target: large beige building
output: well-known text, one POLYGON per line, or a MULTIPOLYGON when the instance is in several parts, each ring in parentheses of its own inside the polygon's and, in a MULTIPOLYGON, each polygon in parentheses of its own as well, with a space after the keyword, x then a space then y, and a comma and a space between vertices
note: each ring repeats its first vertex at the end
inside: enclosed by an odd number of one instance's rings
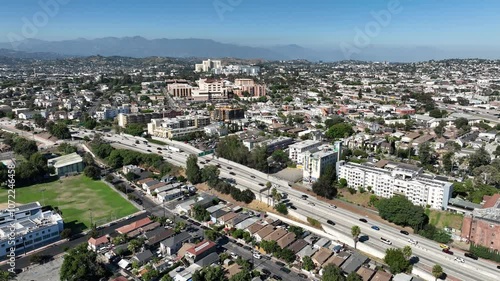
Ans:
POLYGON ((192 93, 193 87, 188 84, 180 83, 175 83, 171 84, 167 84, 167 93, 175 97, 180 97, 182 98, 187 97, 191 97, 192 93))
POLYGON ((192 90, 192 99, 197 100, 203 100, 216 99, 227 98, 229 93, 232 92, 232 88, 227 86, 224 80, 216 79, 199 79, 197 82, 198 88, 192 90))
POLYGON ((266 86, 255 83, 253 79, 235 79, 234 86, 233 90, 235 94, 243 98, 246 94, 247 95, 251 97, 256 97, 265 96, 266 94, 266 86))
POLYGON ((213 69, 218 69, 222 68, 222 64, 220 60, 213 60, 207 59, 209 60, 204 61, 203 60, 201 64, 195 64, 195 72, 209 72, 213 69))
POLYGON ((164 118, 168 117, 170 118, 182 115, 182 111, 167 110, 162 112, 142 113, 132 113, 128 114, 120 113, 117 118, 118 120, 118 125, 123 128, 127 127, 127 125, 132 124, 145 124, 149 123, 152 119, 159 118, 164 118))
POLYGON ((210 116, 203 116, 199 115, 195 116, 187 116, 178 116, 174 118, 153 119, 147 126, 148 128, 148 134, 158 137, 171 139, 174 138, 185 136, 193 132, 202 131, 204 127, 210 124, 210 116))

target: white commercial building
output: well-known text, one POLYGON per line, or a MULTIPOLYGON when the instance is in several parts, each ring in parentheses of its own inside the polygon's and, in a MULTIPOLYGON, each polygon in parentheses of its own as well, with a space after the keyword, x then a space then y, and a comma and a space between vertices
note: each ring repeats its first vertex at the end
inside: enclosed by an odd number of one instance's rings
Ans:
POLYGON ((207 60, 201 62, 203 63, 199 64, 195 64, 195 72, 209 72, 216 69, 220 69, 222 68, 222 64, 220 60, 211 60, 209 59, 207 60))
POLYGON ((423 206, 429 205, 433 209, 437 209, 446 210, 450 198, 452 194, 453 186, 446 178, 442 177, 423 173, 423 169, 415 166, 401 163, 394 163, 383 160, 374 165, 351 163, 340 161, 337 165, 337 174, 339 179, 342 178, 346 179, 348 187, 357 188, 362 187, 368 189, 369 186, 374 194, 385 198, 389 198, 396 194, 403 195, 410 200, 413 204, 423 206))
POLYGON ((341 142, 336 142, 334 146, 328 145, 321 146, 308 151, 303 152, 303 157, 302 161, 303 165, 303 181, 307 183, 312 183, 316 182, 323 173, 328 165, 334 165, 340 157, 341 149, 341 142))
POLYGON ((310 140, 306 140, 304 141, 289 145, 289 159, 297 164, 302 164, 303 158, 303 153, 318 147, 321 145, 321 141, 310 140))
POLYGON ((158 137, 171 139, 173 138, 185 136, 193 132, 202 131, 204 127, 210 124, 210 117, 206 116, 196 115, 198 116, 178 116, 174 118, 152 119, 150 123, 149 122, 147 126, 148 130, 148 134, 158 137))
POLYGON ((42 207, 38 202, 34 202, 15 207, 16 208, 0 210, 0 259, 4 259, 13 254, 17 255, 28 252, 48 244, 60 240, 60 233, 63 229, 63 220, 61 216, 52 210, 42 211, 42 207), (10 253, 13 248, 15 253, 10 253))

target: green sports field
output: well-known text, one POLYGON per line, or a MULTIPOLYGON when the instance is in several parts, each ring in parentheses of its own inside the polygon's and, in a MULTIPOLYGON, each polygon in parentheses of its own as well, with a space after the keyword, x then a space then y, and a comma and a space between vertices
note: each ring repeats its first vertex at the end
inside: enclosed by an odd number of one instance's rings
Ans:
MULTIPOLYGON (((82 175, 78 175, 51 182, 24 187, 16 189, 16 203, 27 203, 37 201, 44 205, 49 205, 60 208, 65 224, 65 228, 71 228, 74 232, 84 230, 90 227, 91 223, 91 216, 93 222, 99 225, 129 215, 139 210, 114 190, 104 183, 100 181, 94 181, 82 175)), ((0 203, 7 203, 7 189, 0 189, 0 203)))

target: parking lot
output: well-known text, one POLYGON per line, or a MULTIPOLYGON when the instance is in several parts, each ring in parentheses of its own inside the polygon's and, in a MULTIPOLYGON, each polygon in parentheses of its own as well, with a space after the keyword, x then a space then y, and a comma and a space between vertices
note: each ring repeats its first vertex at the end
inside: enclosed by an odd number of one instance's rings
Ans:
POLYGON ((19 281, 60 281, 59 272, 60 268, 63 262, 63 255, 49 262, 42 265, 38 265, 26 268, 25 271, 18 274, 16 280, 19 281))

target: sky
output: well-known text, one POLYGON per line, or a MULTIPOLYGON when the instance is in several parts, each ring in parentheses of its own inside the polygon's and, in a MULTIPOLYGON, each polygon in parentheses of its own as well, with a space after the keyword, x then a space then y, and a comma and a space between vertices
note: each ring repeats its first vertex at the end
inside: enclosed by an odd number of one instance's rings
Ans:
POLYGON ((263 46, 293 44, 308 47, 326 48, 343 44, 352 44, 364 36, 369 44, 389 46, 418 46, 472 48, 479 46, 491 48, 500 47, 500 1, 473 0, 321 0, 136 0, 19 0, 15 1, 2 1, 0 12, 0 42, 8 42, 13 35, 46 40, 60 40, 82 38, 90 39, 111 36, 117 37, 140 36, 150 39, 159 38, 205 38, 227 43, 254 46, 263 46), (34 26, 34 33, 27 30, 29 25, 34 26))

